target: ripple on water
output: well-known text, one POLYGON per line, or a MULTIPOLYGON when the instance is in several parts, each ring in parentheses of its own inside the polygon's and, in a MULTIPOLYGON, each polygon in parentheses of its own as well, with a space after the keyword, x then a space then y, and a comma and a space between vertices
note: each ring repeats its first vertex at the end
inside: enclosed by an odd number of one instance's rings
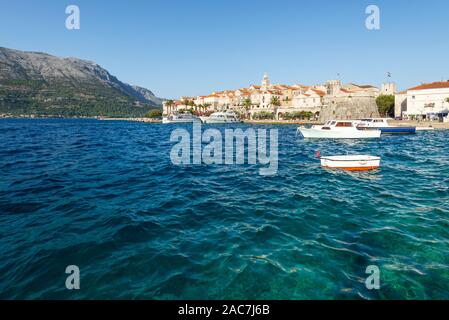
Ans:
POLYGON ((257 128, 279 129, 279 170, 276 176, 258 176, 258 166, 173 166, 169 160, 171 126, 85 120, 0 120, 0 251, 0 298, 70 298, 239 299, 447 299, 449 290, 449 184, 448 131, 427 132, 409 136, 383 137, 377 141, 304 141, 295 136, 295 126, 261 126, 257 128), (322 170, 314 156, 316 149, 326 154, 368 153, 382 157, 382 169, 363 173, 322 170), (80 265, 83 290, 73 293, 64 289, 65 267, 70 264, 80 265), (368 291, 365 287, 365 269, 370 263, 381 267, 381 291, 368 291))

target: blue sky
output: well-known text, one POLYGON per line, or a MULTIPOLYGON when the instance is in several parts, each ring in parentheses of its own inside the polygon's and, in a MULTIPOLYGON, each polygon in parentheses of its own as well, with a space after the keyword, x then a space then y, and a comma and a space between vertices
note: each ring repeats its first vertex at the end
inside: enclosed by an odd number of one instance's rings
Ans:
POLYGON ((123 81, 150 89, 159 96, 173 98, 183 95, 198 95, 225 89, 232 89, 260 82, 264 72, 268 72, 273 83, 289 83, 316 84, 340 76, 341 81, 378 85, 386 79, 386 72, 390 71, 400 90, 422 83, 449 79, 449 0, 426 1, 416 0, 373 1, 340 0, 306 1, 226 0, 157 0, 135 1, 72 0, 10 1, 0 0, 0 46, 22 50, 41 51, 60 56, 72 56, 95 61, 123 81), (71 4, 79 5, 81 13, 81 29, 69 31, 65 27, 65 7, 71 4), (372 3, 380 7, 381 29, 373 32, 365 28, 365 8, 372 3))

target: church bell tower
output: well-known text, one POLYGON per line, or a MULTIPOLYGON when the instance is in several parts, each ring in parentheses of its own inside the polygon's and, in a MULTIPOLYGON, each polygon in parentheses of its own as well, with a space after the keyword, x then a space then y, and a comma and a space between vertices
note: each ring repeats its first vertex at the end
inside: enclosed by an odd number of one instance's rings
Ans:
POLYGON ((264 76, 262 82, 262 87, 265 88, 269 87, 270 85, 270 81, 267 73, 264 73, 264 76))

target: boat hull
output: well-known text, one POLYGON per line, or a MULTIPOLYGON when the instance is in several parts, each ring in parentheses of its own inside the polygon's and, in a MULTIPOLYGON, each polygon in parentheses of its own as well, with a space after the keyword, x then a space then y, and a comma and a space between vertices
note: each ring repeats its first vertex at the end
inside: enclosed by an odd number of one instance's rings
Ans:
POLYGON ((202 122, 198 119, 178 119, 172 120, 164 118, 162 120, 163 125, 164 124, 170 124, 187 123, 199 123, 202 122))
POLYGON ((328 169, 338 169, 350 171, 362 171, 375 170, 380 168, 380 157, 366 156, 335 156, 331 157, 320 157, 322 167, 328 169))
POLYGON ((399 126, 401 127, 360 127, 361 129, 366 130, 380 130, 382 134, 415 134, 416 132, 416 127, 405 127, 399 126))
POLYGON ((307 128, 301 127, 297 129, 304 138, 317 139, 369 139, 380 138, 381 132, 380 130, 356 130, 358 129, 350 130, 325 130, 318 128, 307 128))
POLYGON ((433 131, 436 129, 433 127, 418 127, 417 126, 416 131, 433 131))
POLYGON ((240 123, 243 121, 230 121, 222 120, 206 119, 202 119, 202 122, 206 124, 223 124, 236 123, 240 123))

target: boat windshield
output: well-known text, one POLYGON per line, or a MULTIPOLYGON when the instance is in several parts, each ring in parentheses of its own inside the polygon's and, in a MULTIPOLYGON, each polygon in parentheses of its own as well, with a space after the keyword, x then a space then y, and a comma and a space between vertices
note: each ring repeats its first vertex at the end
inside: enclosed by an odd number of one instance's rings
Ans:
POLYGON ((336 125, 336 127, 353 127, 353 126, 352 122, 338 122, 336 125))

